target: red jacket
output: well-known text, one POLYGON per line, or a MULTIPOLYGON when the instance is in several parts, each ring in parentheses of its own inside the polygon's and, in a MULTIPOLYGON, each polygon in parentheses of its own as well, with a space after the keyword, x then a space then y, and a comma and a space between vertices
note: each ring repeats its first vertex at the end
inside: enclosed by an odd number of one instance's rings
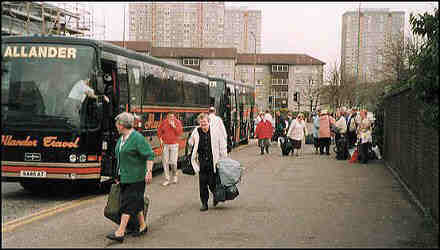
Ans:
POLYGON ((264 121, 259 122, 256 128, 255 135, 258 139, 261 139, 272 138, 273 131, 273 127, 271 122, 268 120, 264 121))
POLYGON ((183 130, 181 123, 178 119, 175 119, 175 128, 171 127, 170 123, 168 119, 162 120, 157 130, 157 134, 160 139, 162 139, 164 144, 177 144, 179 138, 182 134, 183 130))

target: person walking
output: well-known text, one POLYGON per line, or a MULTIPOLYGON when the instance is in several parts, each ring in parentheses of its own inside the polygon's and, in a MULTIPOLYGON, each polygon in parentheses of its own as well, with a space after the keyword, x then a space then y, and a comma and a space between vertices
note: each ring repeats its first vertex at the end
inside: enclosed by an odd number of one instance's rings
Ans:
POLYGON ((345 108, 343 107, 338 111, 336 112, 336 116, 337 120, 335 124, 336 127, 338 131, 337 132, 335 135, 335 141, 338 141, 341 137, 342 135, 346 134, 347 128, 347 123, 345 117, 345 108))
POLYGON ((121 188, 120 201, 121 222, 117 230, 113 233, 106 236, 109 239, 114 240, 119 242, 123 242, 127 225, 131 216, 137 217, 139 224, 139 231, 135 233, 135 236, 139 236, 145 233, 148 228, 145 220, 143 211, 144 207, 144 195, 146 184, 151 182, 152 178, 152 174, 153 162, 155 155, 150 145, 142 134, 133 129, 134 117, 131 113, 124 112, 115 117, 116 127, 121 136, 118 140, 115 149, 115 153, 117 161, 118 171, 118 175, 115 183, 119 183, 121 188))
POLYGON ((295 149, 296 151, 296 156, 300 156, 299 152, 300 150, 302 155, 302 143, 307 135, 308 133, 306 124, 304 120, 304 116, 301 112, 294 121, 293 119, 288 132, 287 133, 287 137, 292 140, 293 150, 292 154, 295 153, 295 149))
POLYGON ((356 110, 351 108, 350 113, 347 119, 347 130, 346 134, 348 143, 348 148, 351 148, 355 146, 356 140, 357 127, 356 120, 356 110))
POLYGON ((209 117, 211 126, 217 127, 214 129, 219 129, 222 133, 222 134, 225 138, 226 141, 227 139, 227 132, 224 125, 222 118, 216 115, 216 110, 214 107, 210 107, 209 110, 209 117))
POLYGON ((367 113, 365 110, 361 110, 363 111, 360 111, 359 120, 359 124, 357 133, 357 137, 359 141, 360 145, 359 146, 359 161, 364 164, 367 164, 369 159, 369 154, 368 154, 372 146, 372 136, 371 123, 369 119, 367 117, 367 113))
MULTIPOLYGON (((258 116, 257 117, 256 119, 255 117, 254 130, 254 137, 257 137, 255 136, 256 130, 256 128, 260 122, 264 120, 264 112, 260 112, 258 116)), ((260 142, 262 141, 258 140, 258 146, 261 147, 260 142)))
POLYGON ((316 114, 315 112, 312 119, 313 123, 312 126, 313 142, 315 153, 316 154, 320 153, 319 152, 318 131, 319 133, 319 116, 320 110, 317 110, 316 114))
POLYGON ((176 118, 175 113, 172 111, 167 114, 167 118, 161 121, 157 130, 157 134, 159 138, 161 145, 163 149, 162 154, 162 163, 164 171, 165 177, 165 182, 162 183, 163 186, 168 186, 171 180, 170 177, 170 169, 173 176, 173 183, 177 184, 178 180, 177 171, 177 163, 179 150, 179 146, 178 142, 183 132, 183 128, 180 120, 176 118))
POLYGON ((330 144, 331 140, 330 127, 334 122, 334 118, 333 120, 331 116, 329 116, 327 110, 322 110, 322 111, 319 118, 319 129, 318 133, 320 149, 320 155, 321 155, 325 154, 330 155, 330 144))
POLYGON ((275 131, 274 136, 272 141, 277 141, 279 136, 280 138, 286 134, 286 123, 284 118, 281 114, 280 111, 276 111, 275 124, 275 131))
MULTIPOLYGON (((191 160, 191 164, 195 172, 199 174, 199 188, 201 204, 202 204, 200 211, 204 211, 208 210, 209 189, 214 196, 216 188, 216 180, 217 176, 216 165, 219 159, 227 156, 227 145, 226 138, 221 134, 223 133, 219 127, 211 126, 209 116, 205 113, 200 113, 197 119, 200 124, 193 131, 188 141, 189 145, 193 146, 191 160)), ((213 205, 214 207, 218 204, 213 196, 213 205)))
POLYGON ((261 152, 259 153, 264 156, 264 150, 266 150, 266 153, 269 154, 270 141, 273 135, 273 131, 274 131, 271 121, 265 117, 264 118, 257 126, 255 133, 255 137, 258 138, 258 144, 260 148, 261 152))

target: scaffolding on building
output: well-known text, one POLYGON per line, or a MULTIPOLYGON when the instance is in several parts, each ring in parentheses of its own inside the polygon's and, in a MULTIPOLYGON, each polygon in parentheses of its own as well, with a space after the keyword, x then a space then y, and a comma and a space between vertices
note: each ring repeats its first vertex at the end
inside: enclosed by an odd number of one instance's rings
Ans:
MULTIPOLYGON (((70 3, 62 2, 58 3, 52 2, 33 2, 29 1, 17 2, 6 1, 1 3, 2 7, 2 35, 20 35, 49 34, 69 36, 94 38, 98 39, 99 35, 105 35, 105 27, 96 25, 94 21, 93 9, 83 3, 70 3), (97 31, 97 27, 102 28, 97 31)), ((105 36, 100 39, 104 40, 105 36)))

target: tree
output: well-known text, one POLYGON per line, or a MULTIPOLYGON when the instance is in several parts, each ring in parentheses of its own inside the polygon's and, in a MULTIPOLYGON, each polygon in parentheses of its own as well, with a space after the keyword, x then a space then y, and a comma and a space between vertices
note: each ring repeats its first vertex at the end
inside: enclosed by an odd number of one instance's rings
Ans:
POLYGON ((316 108, 319 102, 320 91, 320 87, 317 80, 313 80, 312 77, 309 77, 308 85, 305 88, 301 89, 301 96, 303 96, 309 103, 310 101, 310 112, 312 112, 314 110, 316 110, 316 108))
POLYGON ((355 106, 356 102, 357 91, 355 77, 344 73, 341 66, 334 63, 330 69, 326 80, 326 85, 320 88, 321 103, 328 104, 330 109, 334 110, 342 106, 355 106))
POLYGON ((435 8, 433 15, 427 12, 416 15, 410 14, 410 22, 412 31, 415 35, 419 35, 424 39, 420 49, 411 59, 410 66, 414 71, 414 76, 409 81, 409 85, 414 88, 417 98, 423 103, 423 120, 427 125, 438 129, 439 111, 439 44, 439 15, 438 8, 435 8))

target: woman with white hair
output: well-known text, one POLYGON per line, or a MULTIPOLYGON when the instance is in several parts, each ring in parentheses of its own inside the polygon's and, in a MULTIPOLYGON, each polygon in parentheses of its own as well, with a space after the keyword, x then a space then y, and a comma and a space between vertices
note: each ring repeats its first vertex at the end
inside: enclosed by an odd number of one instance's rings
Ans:
MULTIPOLYGON (((208 209, 209 189, 213 195, 215 193, 216 177, 216 165, 219 159, 227 156, 227 143, 220 126, 211 126, 209 116, 205 113, 201 113, 197 118, 200 125, 195 128, 188 140, 188 144, 194 146, 192 151, 191 164, 195 172, 199 173, 199 186, 200 198, 202 205, 199 211, 207 211, 208 209)), ((218 202, 213 198, 213 206, 215 207, 218 202)))
POLYGON ((118 230, 106 236, 109 239, 114 240, 119 242, 123 242, 127 225, 130 217, 137 217, 139 224, 139 231, 135 232, 135 236, 139 236, 143 234, 147 231, 147 224, 146 224, 143 211, 144 207, 144 195, 146 183, 150 183, 152 179, 153 160, 155 155, 145 137, 133 128, 134 122, 134 117, 132 113, 124 112, 115 117, 116 127, 121 136, 118 141, 115 148, 115 153, 117 161, 118 173, 116 183, 120 183, 121 191, 120 204, 121 220, 118 230))

